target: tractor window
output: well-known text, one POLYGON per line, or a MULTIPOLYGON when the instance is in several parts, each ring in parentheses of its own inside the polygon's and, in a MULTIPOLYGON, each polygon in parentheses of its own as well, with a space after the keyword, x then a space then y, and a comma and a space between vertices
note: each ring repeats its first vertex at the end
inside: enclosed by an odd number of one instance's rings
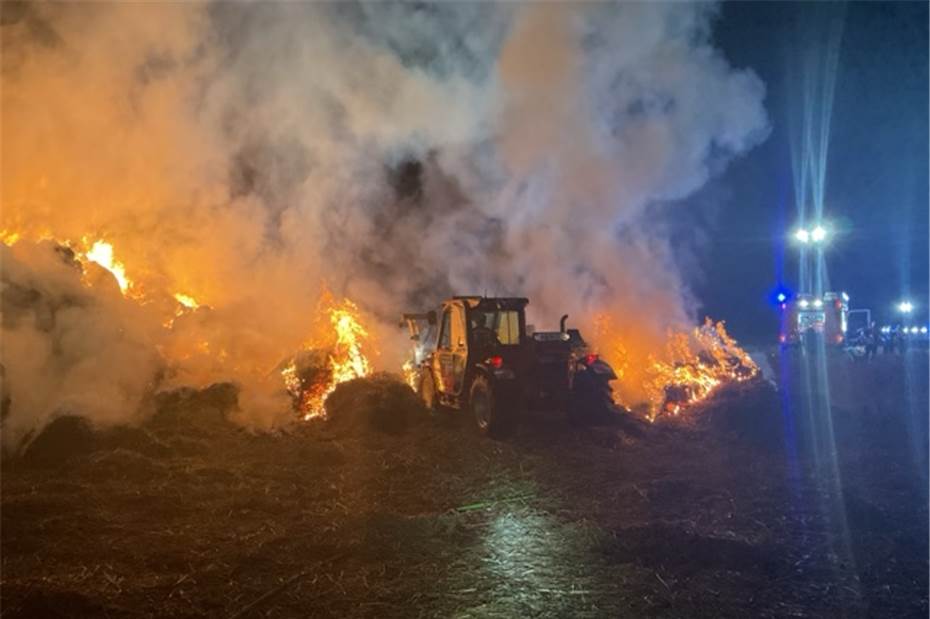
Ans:
POLYGON ((502 310, 500 311, 477 311, 472 314, 473 331, 477 333, 482 331, 491 333, 500 345, 520 345, 520 329, 519 312, 512 310, 502 310))
POLYGON ((519 317, 517 312, 513 311, 498 312, 497 336, 502 345, 520 344, 519 325, 519 317))
POLYGON ((451 309, 446 309, 443 314, 441 332, 439 342, 439 348, 448 350, 451 349, 451 309))

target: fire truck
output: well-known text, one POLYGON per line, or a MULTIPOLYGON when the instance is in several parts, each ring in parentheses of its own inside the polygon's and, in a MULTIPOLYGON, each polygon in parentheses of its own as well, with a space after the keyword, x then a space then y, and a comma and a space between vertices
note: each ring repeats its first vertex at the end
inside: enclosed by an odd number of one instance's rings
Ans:
POLYGON ((847 324, 849 308, 848 303, 849 298, 845 293, 827 292, 820 296, 802 293, 790 300, 781 303, 781 326, 779 340, 782 345, 793 346, 821 340, 827 345, 842 346, 846 340, 847 324))

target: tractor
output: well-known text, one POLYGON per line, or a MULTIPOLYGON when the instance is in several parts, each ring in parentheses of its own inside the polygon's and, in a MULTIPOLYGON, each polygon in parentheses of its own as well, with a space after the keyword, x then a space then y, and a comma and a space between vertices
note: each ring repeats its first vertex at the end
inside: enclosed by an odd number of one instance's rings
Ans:
POLYGON ((615 411, 609 382, 617 378, 610 366, 590 351, 578 330, 565 328, 567 316, 563 315, 558 332, 532 332, 525 320, 526 298, 506 297, 456 296, 442 302, 437 311, 403 314, 414 344, 414 355, 407 367, 413 372, 412 384, 427 408, 433 411, 443 408, 470 411, 480 433, 491 436, 502 436, 510 430, 521 410, 549 405, 564 410, 575 424, 609 419, 615 411))

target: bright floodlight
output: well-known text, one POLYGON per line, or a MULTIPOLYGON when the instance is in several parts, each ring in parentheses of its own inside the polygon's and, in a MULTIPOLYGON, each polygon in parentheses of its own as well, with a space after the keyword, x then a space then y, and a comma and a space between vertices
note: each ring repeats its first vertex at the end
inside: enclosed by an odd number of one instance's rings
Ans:
POLYGON ((908 301, 904 301, 898 304, 898 310, 903 313, 911 313, 913 310, 913 304, 908 301))
POLYGON ((924 326, 920 328, 921 335, 922 334, 927 334, 928 332, 928 328, 925 326, 924 326))
POLYGON ((817 299, 813 301, 814 307, 818 308, 818 309, 823 307, 823 302, 821 299, 817 299))
POLYGON ((802 243, 808 243, 810 240, 810 233, 805 229, 802 228, 797 230, 794 234, 794 238, 798 241, 802 243))
POLYGON ((819 225, 811 229, 810 236, 811 240, 816 243, 821 242, 826 238, 827 232, 825 228, 819 225))
POLYGON ((809 306, 809 302, 805 299, 803 299, 799 301, 799 304, 801 308, 805 309, 809 306))

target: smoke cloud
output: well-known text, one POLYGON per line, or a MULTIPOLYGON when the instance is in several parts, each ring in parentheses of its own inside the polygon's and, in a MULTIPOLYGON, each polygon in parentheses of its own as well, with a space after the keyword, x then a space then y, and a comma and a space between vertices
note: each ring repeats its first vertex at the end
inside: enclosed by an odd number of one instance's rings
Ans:
POLYGON ((100 301, 73 267, 55 264, 47 245, 4 252, 3 366, 14 397, 3 438, 24 432, 67 407, 103 422, 128 421, 151 385, 196 384, 232 379, 244 384, 243 421, 269 427, 290 417, 272 372, 313 330, 316 305, 324 288, 353 299, 367 315, 380 343, 382 367, 396 368, 405 341, 394 325, 400 311, 427 308, 450 292, 528 295, 533 323, 549 329, 565 311, 591 336, 595 314, 610 315, 611 335, 623 343, 623 392, 631 399, 641 396, 640 371, 648 354, 660 354, 668 327, 693 323, 693 304, 662 222, 731 158, 755 146, 767 133, 763 83, 749 70, 734 70, 711 43, 714 6, 664 3, 499 5, 483 3, 393 4, 244 3, 3 4, 2 228, 30 238, 103 238, 110 242, 143 300, 100 301), (80 320, 107 327, 38 329, 33 318, 7 316, 7 295, 26 280, 46 298, 77 297, 80 320), (208 306, 161 327, 178 291, 208 306), (73 359, 82 370, 60 370, 62 358, 73 359), (44 392, 41 402, 17 394, 44 392))

